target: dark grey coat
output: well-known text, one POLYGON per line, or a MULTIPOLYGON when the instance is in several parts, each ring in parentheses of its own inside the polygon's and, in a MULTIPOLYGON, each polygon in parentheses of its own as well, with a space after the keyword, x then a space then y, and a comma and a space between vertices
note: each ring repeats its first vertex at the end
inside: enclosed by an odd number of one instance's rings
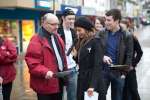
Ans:
POLYGON ((94 38, 90 40, 81 47, 78 53, 78 57, 79 71, 78 79, 77 94, 77 100, 85 100, 83 99, 84 97, 84 92, 87 91, 88 88, 94 88, 98 93, 99 91, 100 97, 99 95, 99 100, 104 100, 105 96, 105 91, 103 78, 102 69, 102 59, 104 55, 103 56, 103 51, 101 43, 100 38, 96 37, 97 38, 94 38))

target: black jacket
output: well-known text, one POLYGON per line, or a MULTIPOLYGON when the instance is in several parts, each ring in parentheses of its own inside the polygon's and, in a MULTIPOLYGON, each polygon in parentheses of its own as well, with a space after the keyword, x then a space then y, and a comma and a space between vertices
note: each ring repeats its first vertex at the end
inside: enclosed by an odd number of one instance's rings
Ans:
POLYGON ((136 67, 136 66, 139 62, 143 54, 143 52, 141 48, 140 44, 138 40, 135 36, 133 36, 134 48, 132 49, 134 49, 133 53, 132 66, 135 67, 136 67))
MULTIPOLYGON (((120 28, 119 32, 123 34, 120 34, 119 41, 118 49, 117 54, 117 64, 121 65, 124 64, 128 65, 132 65, 133 50, 133 39, 132 34, 126 31, 121 28, 120 28)), ((102 40, 104 51, 105 53, 106 47, 106 42, 107 44, 106 40, 107 41, 109 31, 105 29, 105 30, 100 31, 98 35, 102 38, 102 40)))
POLYGON ((85 100, 83 99, 84 95, 84 92, 87 91, 88 88, 93 88, 102 95, 105 95, 105 91, 103 78, 102 69, 102 60, 104 55, 103 52, 102 45, 100 40, 101 39, 97 37, 92 39, 87 42, 81 47, 80 48, 78 52, 78 58, 79 70, 78 81, 77 85, 78 83, 77 92, 77 97, 78 99, 76 100, 85 100))
MULTIPOLYGON (((65 38, 64 30, 62 26, 59 28, 58 28, 57 32, 59 33, 64 42, 65 43, 66 43, 65 38)), ((71 30, 73 42, 77 39, 77 36, 74 30, 73 29, 69 29, 71 30)))

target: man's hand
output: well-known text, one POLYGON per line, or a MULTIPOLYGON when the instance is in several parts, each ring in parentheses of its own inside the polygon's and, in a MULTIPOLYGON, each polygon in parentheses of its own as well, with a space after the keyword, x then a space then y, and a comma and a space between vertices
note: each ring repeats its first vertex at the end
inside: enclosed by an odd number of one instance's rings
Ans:
POLYGON ((0 84, 2 84, 3 80, 2 76, 1 78, 0 76, 0 84))
POLYGON ((45 78, 48 79, 52 78, 54 73, 52 71, 48 71, 46 74, 45 78))
POLYGON ((103 62, 110 65, 112 63, 112 59, 110 57, 106 56, 103 57, 103 62))

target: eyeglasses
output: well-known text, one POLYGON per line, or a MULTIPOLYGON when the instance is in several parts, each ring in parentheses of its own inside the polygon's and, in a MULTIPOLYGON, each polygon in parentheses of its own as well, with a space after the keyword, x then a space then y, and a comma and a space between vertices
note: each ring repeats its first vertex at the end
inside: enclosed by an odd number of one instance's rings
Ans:
POLYGON ((59 25, 59 23, 47 23, 48 25, 55 26, 59 25))

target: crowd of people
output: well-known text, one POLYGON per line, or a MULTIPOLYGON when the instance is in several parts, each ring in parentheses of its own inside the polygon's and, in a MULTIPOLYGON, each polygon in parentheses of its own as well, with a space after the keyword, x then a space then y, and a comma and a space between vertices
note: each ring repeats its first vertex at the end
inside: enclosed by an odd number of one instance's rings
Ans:
MULTIPOLYGON (((135 68, 140 60, 143 53, 139 42, 137 38, 134 34, 134 30, 132 25, 132 21, 130 18, 126 19, 122 19, 121 11, 117 9, 111 9, 105 13, 105 17, 96 17, 94 21, 84 16, 78 17, 77 18, 74 12, 70 9, 65 9, 62 13, 62 18, 61 26, 57 16, 51 13, 48 13, 43 16, 41 26, 38 33, 34 35, 31 39, 26 52, 25 60, 29 69, 30 77, 30 87, 36 92, 37 96, 37 100, 63 100, 64 90, 64 85, 66 88, 67 96, 67 100, 85 100, 84 96, 86 91, 89 97, 93 96, 95 91, 99 94, 98 96, 98 100, 106 100, 107 90, 111 83, 111 100, 140 100, 137 83, 136 76, 136 72, 135 68)), ((0 38, 0 83, 2 87, 3 100, 10 100, 10 96, 13 82, 15 78, 16 73, 14 65, 17 59, 17 52, 15 47, 13 43, 7 39, 0 38)))

